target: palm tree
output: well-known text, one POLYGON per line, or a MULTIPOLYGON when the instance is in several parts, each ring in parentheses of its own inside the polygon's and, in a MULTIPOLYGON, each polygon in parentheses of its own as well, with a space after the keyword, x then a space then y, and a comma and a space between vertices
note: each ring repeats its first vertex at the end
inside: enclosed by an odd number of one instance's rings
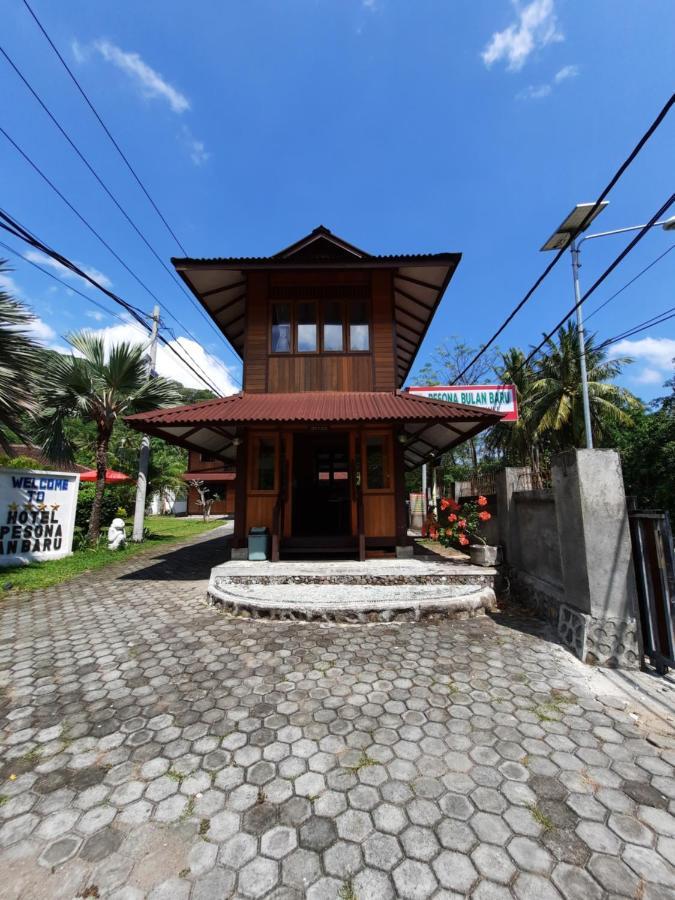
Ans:
MULTIPOLYGON (((38 408, 36 393, 37 374, 41 369, 40 361, 42 348, 29 337, 27 329, 33 318, 29 311, 0 288, 0 445, 6 453, 11 454, 11 432, 25 441, 21 420, 27 414, 35 413, 38 408)), ((0 260, 0 275, 7 270, 5 261, 0 260)))
POLYGON ((532 366, 526 362, 526 356, 520 348, 513 347, 501 355, 501 363, 494 368, 499 383, 515 385, 519 414, 517 421, 496 425, 489 432, 486 438, 486 444, 490 450, 500 452, 509 465, 530 465, 535 471, 538 467, 538 449, 541 442, 537 435, 532 416, 533 408, 533 387, 535 376, 532 366))
POLYGON ((107 356, 102 338, 85 331, 68 337, 69 342, 78 355, 56 355, 48 373, 48 384, 41 396, 43 411, 38 420, 38 434, 45 453, 51 458, 63 461, 72 457, 72 450, 65 433, 66 420, 74 416, 92 421, 96 424, 96 459, 97 481, 87 537, 90 542, 96 542, 100 532, 101 507, 104 493, 109 444, 114 422, 124 415, 151 410, 178 402, 178 396, 173 383, 163 378, 150 376, 143 346, 121 343, 113 346, 107 356))
MULTIPOLYGON (((545 354, 536 365, 532 391, 532 422, 536 436, 548 435, 558 449, 585 446, 585 440, 579 343, 576 326, 570 322, 557 331, 557 340, 551 338, 547 341, 545 354)), ((628 358, 607 359, 605 350, 595 347, 593 335, 587 337, 585 351, 593 436, 597 444, 601 444, 610 426, 630 426, 633 420, 630 413, 640 408, 640 403, 629 391, 611 382, 619 375, 624 365, 632 361, 628 358)))

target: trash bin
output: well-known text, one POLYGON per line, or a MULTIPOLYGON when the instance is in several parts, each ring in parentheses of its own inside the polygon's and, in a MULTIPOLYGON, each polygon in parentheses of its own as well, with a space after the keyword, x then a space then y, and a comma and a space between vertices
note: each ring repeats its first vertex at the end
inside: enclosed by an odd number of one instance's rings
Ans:
POLYGON ((269 553, 269 535, 267 527, 252 527, 249 532, 248 541, 248 559, 251 561, 263 561, 268 559, 269 553))

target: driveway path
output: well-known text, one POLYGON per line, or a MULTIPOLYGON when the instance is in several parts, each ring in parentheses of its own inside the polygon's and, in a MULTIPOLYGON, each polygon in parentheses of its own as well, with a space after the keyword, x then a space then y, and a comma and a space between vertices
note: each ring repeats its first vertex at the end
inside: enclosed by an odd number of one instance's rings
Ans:
POLYGON ((227 897, 331 900, 450 897, 589 900, 610 896, 662 900, 675 897, 675 751, 653 745, 619 701, 593 697, 585 668, 546 638, 545 626, 524 617, 504 616, 459 622, 360 626, 273 623, 230 618, 204 604, 207 570, 222 554, 222 535, 217 532, 155 558, 136 560, 27 597, 0 602, 0 725, 3 729, 0 785, 0 898, 113 898, 117 900, 222 900, 227 897))

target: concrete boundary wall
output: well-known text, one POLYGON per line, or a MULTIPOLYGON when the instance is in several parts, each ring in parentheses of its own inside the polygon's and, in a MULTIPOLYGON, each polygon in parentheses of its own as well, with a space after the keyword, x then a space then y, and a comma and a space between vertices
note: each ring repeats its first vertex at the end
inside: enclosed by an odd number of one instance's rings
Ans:
POLYGON ((561 642, 585 662, 597 665, 628 668, 638 666, 640 661, 638 627, 636 619, 637 599, 624 489, 618 453, 608 450, 572 450, 554 457, 552 464, 553 488, 549 491, 518 491, 524 469, 508 468, 498 473, 496 485, 499 515, 499 539, 502 546, 513 595, 533 606, 556 626, 561 642))

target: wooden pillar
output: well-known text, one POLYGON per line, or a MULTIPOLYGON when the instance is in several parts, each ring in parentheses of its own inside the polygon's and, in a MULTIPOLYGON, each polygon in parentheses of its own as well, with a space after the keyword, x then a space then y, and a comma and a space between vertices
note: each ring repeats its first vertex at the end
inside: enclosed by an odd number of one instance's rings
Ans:
POLYGON ((405 479, 404 448, 398 440, 398 434, 394 431, 394 465, 395 487, 396 533, 396 541, 397 547, 407 547, 410 542, 407 532, 406 486, 405 479))
POLYGON ((247 470, 248 450, 247 432, 239 435, 242 439, 236 452, 235 508, 233 541, 232 546, 237 549, 245 547, 247 539, 246 532, 246 509, 248 474, 247 470))

